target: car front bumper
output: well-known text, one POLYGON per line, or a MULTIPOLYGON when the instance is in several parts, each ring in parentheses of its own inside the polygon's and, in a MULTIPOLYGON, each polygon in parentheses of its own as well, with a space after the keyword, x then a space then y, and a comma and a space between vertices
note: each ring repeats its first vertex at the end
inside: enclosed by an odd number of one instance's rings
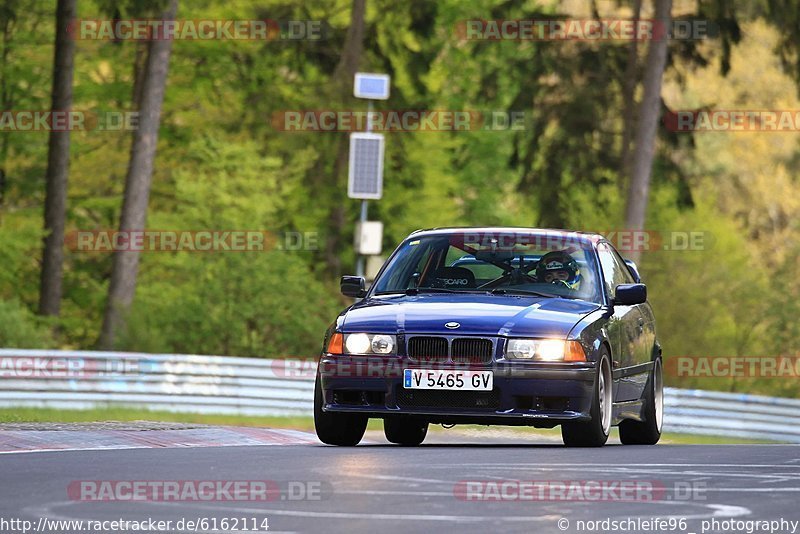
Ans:
POLYGON ((456 424, 494 424, 551 427, 565 421, 588 420, 596 372, 594 362, 569 363, 513 362, 496 361, 489 365, 474 366, 444 365, 438 364, 434 366, 411 362, 400 358, 385 359, 324 354, 320 360, 319 373, 324 398, 323 411, 361 413, 378 418, 397 415, 422 416, 431 423, 456 424), (403 371, 407 368, 428 369, 493 370, 493 388, 492 392, 404 389, 403 384, 403 371))

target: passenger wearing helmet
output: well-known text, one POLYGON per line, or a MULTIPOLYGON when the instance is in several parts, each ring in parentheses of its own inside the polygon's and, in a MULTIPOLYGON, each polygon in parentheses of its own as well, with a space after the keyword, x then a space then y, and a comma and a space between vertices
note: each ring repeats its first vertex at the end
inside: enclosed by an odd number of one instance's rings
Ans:
POLYGON ((580 270, 576 261, 570 254, 564 251, 554 251, 546 254, 541 258, 536 268, 536 277, 539 283, 547 283, 565 286, 573 290, 578 290, 580 286, 581 278, 580 270))

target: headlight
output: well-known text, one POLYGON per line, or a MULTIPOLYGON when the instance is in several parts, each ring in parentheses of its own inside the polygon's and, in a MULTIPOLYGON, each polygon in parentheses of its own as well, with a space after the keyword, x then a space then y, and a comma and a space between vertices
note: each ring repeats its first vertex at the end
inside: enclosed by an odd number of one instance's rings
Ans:
POLYGON ((579 342, 575 341, 568 341, 553 339, 509 339, 506 345, 505 355, 506 359, 519 360, 546 361, 555 362, 586 361, 585 353, 579 342))
POLYGON ((539 344, 536 356, 538 360, 547 361, 563 361, 564 355, 565 342, 556 340, 542 340, 539 344))
POLYGON ((371 340, 367 334, 351 334, 346 336, 345 337, 345 347, 347 353, 356 354, 366 354, 370 348, 371 340))
POLYGON ((396 336, 392 335, 359 333, 344 334, 344 345, 346 354, 359 355, 368 355, 372 354, 383 355, 392 355, 396 353, 396 336))

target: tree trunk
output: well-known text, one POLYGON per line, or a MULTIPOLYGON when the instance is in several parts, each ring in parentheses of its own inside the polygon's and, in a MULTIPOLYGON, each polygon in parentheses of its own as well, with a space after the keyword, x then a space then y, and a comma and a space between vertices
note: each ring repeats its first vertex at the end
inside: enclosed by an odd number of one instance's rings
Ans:
MULTIPOLYGON (((643 229, 645 220, 655 148, 656 136, 661 104, 661 89, 663 73, 666 65, 668 46, 668 37, 662 32, 661 37, 650 42, 647 57, 643 83, 644 88, 636 134, 631 179, 626 206, 626 229, 635 231, 643 229)), ((671 0, 655 0, 655 19, 667 29, 670 23, 671 0)), ((635 262, 639 259, 639 251, 633 251, 630 255, 635 262)))
MULTIPOLYGON (((342 234, 346 219, 345 212, 346 198, 344 194, 344 177, 347 171, 349 144, 349 133, 339 133, 335 148, 336 152, 332 179, 330 184, 334 192, 334 202, 329 212, 328 219, 330 226, 326 237, 324 258, 329 272, 338 277, 341 273, 341 264, 339 252, 344 241, 342 234)), ((351 98, 354 76, 358 70, 363 50, 363 42, 365 30, 365 0, 353 0, 351 11, 351 22, 346 35, 340 59, 334 71, 333 80, 337 99, 342 102, 347 102, 351 98)))
POLYGON ((354 74, 357 72, 363 49, 363 41, 365 29, 365 0, 353 0, 351 12, 351 21, 347 31, 341 57, 334 71, 334 78, 340 83, 343 96, 349 96, 352 90, 354 74))
MULTIPOLYGON (((49 137, 48 160, 46 174, 46 191, 44 221, 45 236, 44 240, 40 287, 39 311, 40 315, 58 316, 60 312, 60 304, 62 293, 63 255, 70 148, 70 130, 58 131, 50 130, 49 137)), ((58 0, 56 11, 56 34, 51 101, 51 111, 65 112, 70 110, 72 105, 73 64, 75 41, 68 33, 68 25, 76 17, 76 0, 58 0)))
MULTIPOLYGON (((638 39, 633 39, 628 45, 628 56, 624 76, 622 90, 623 116, 623 124, 622 141, 620 155, 620 192, 624 191, 624 184, 629 181, 631 169, 631 139, 635 125, 635 104, 634 95, 638 77, 638 39)), ((633 11, 633 19, 637 27, 641 12, 642 0, 634 0, 633 11)))
MULTIPOLYGON (((120 231, 145 230, 148 203, 162 107, 172 44, 171 39, 158 39, 150 43, 145 76, 142 87, 138 129, 134 135, 127 175, 120 224, 120 231)), ((101 349, 112 349, 119 334, 125 327, 127 314, 133 301, 136 288, 139 260, 139 251, 114 251, 112 271, 104 319, 98 344, 101 349)), ((171 0, 162 18, 166 20, 175 18, 178 0, 171 0)))
POLYGON ((136 50, 133 69, 132 109, 138 112, 141 102, 143 84, 145 77, 149 47, 147 41, 141 41, 136 43, 136 50))

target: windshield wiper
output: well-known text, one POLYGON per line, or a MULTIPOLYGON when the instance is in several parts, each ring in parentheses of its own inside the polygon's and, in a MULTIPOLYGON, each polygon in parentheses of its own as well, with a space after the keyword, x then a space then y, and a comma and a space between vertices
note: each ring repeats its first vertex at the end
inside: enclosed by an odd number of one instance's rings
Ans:
POLYGON ((460 293, 464 291, 445 288, 421 287, 415 288, 410 288, 406 290, 406 294, 410 294, 411 295, 421 293, 460 293))
POLYGON ((494 288, 489 291, 490 294, 503 295, 509 294, 510 295, 516 294, 523 295, 537 296, 551 298, 567 298, 562 295, 545 293, 522 289, 494 288))
POLYGON ((434 288, 425 287, 421 288, 413 288, 401 289, 390 291, 375 292, 375 295, 395 294, 399 294, 414 295, 421 293, 463 293, 466 291, 460 291, 451 289, 443 288, 434 288))

